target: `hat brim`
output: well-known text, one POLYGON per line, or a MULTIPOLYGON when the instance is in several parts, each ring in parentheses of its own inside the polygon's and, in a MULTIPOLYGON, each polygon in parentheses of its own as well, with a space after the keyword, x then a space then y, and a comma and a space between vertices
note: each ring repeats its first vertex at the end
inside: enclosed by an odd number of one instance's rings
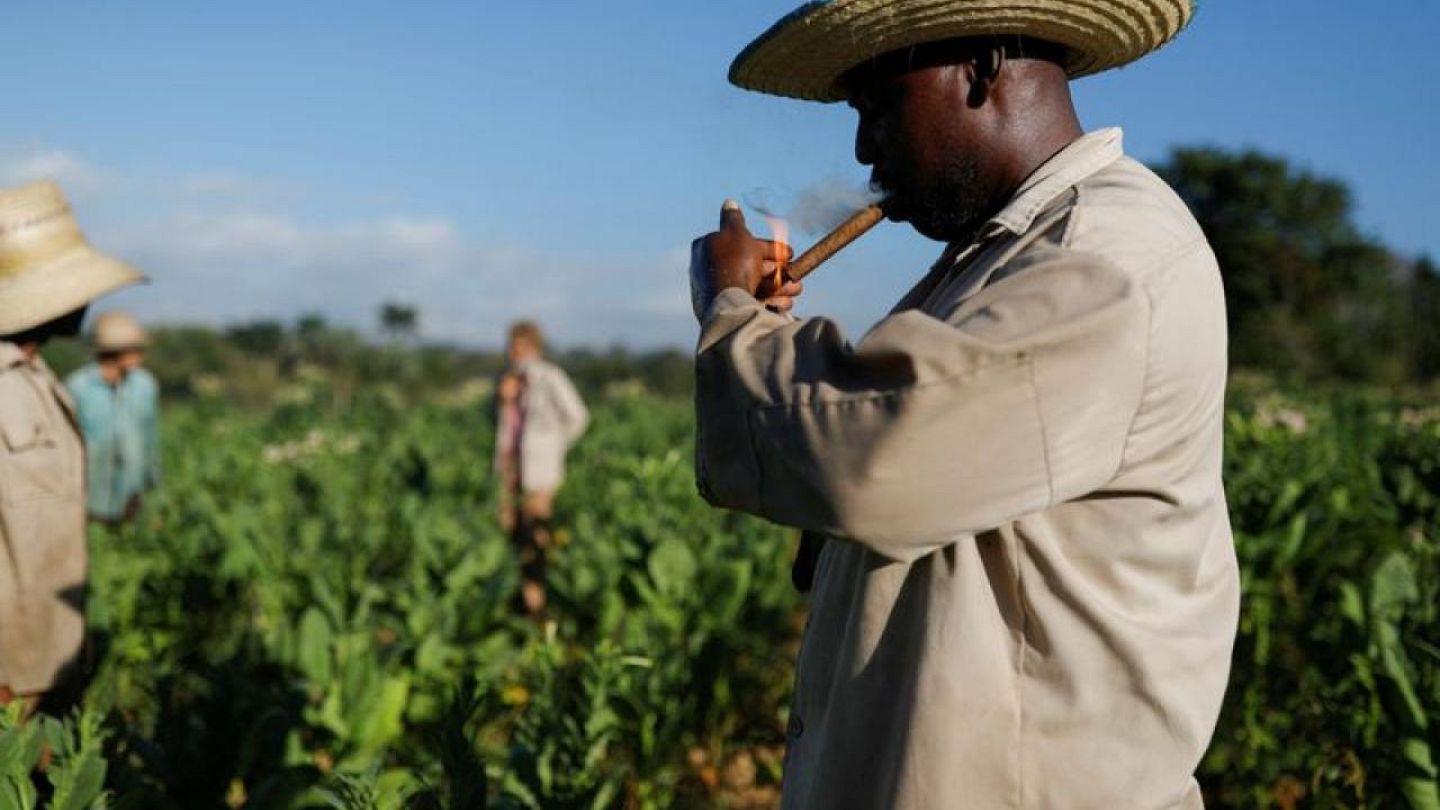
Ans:
POLYGON ((127 286, 149 280, 144 275, 125 263, 96 252, 88 246, 81 246, 52 261, 29 269, 15 276, 0 279, 0 335, 11 335, 27 331, 82 307, 99 297, 127 286))
POLYGON ((147 335, 133 340, 121 341, 92 341, 94 351, 104 353, 110 353, 146 350, 152 343, 147 335))
POLYGON ((1065 47, 1067 72, 1073 79, 1130 63, 1167 44, 1187 25, 1193 13, 1191 0, 831 0, 808 3, 785 17, 749 45, 737 56, 728 73, 731 82, 742 88, 775 95, 826 102, 842 101, 847 96, 839 81, 847 71, 877 56, 912 46, 954 38, 988 36, 1027 36, 1065 47))

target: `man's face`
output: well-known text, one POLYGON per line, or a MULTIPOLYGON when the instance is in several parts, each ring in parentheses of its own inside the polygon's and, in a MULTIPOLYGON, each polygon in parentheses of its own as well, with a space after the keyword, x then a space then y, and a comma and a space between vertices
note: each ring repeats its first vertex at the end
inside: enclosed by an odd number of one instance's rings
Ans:
POLYGON ((886 210, 891 219, 910 222, 922 235, 945 242, 970 238, 988 216, 991 197, 985 181, 988 110, 967 104, 971 86, 964 67, 950 63, 909 69, 884 61, 852 71, 846 82, 850 89, 849 102, 859 115, 855 148, 858 162, 872 167, 872 184, 889 197, 886 210))
POLYGON ((75 337, 78 333, 89 305, 85 305, 64 315, 23 332, 11 335, 0 336, 1 339, 24 346, 38 347, 53 337, 75 337))
POLYGON ((537 347, 530 340, 523 338, 515 338, 510 341, 508 355, 511 362, 516 364, 539 357, 540 353, 537 347))
POLYGON ((144 361, 144 349, 130 349, 120 353, 119 358, 119 364, 122 369, 127 372, 140 367, 144 361))

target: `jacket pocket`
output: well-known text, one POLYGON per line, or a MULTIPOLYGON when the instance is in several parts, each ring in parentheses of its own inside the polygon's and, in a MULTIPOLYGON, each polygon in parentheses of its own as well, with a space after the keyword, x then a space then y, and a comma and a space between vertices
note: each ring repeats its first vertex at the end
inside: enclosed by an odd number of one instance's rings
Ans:
POLYGON ((66 458, 62 448, 39 415, 26 409, 11 409, 0 412, 0 434, 4 447, 3 467, 0 467, 0 501, 15 503, 42 498, 66 495, 73 461, 66 458))

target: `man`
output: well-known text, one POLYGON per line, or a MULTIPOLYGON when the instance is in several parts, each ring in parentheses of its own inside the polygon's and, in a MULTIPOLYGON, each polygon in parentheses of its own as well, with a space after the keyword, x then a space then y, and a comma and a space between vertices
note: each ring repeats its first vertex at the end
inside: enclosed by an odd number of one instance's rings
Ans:
POLYGON ((50 337, 77 335, 85 308, 95 298, 144 278, 125 264, 98 254, 85 241, 59 188, 54 183, 42 182, 0 192, 0 705, 22 699, 28 714, 55 688, 64 686, 76 663, 84 637, 83 599, 86 579, 85 453, 71 400, 38 352, 50 337))
POLYGON ((153 377, 142 365, 149 338, 139 323, 128 313, 113 310, 96 317, 92 337, 96 361, 70 374, 65 383, 76 403, 78 420, 87 445, 87 469, 88 513, 93 520, 113 525, 131 519, 139 509, 144 492, 158 484, 160 465, 158 431, 158 387, 153 377))
POLYGON ((496 387, 496 470, 502 482, 501 522, 517 548, 521 566, 520 606, 533 617, 542 614, 546 605, 545 579, 547 550, 550 544, 554 497, 563 480, 566 451, 583 435, 589 419, 587 408, 564 371, 544 358, 543 336, 538 326, 526 320, 510 326, 507 350, 509 364, 496 387))
POLYGON ((750 236, 737 205, 726 203, 719 231, 695 243, 691 273, 702 329, 697 353, 698 478, 708 500, 828 537, 814 566, 811 612, 800 656, 789 730, 783 804, 786 810, 852 808, 1184 809, 1204 806, 1193 773, 1210 739, 1223 697, 1238 611, 1238 578, 1220 473, 1226 356, 1225 315, 1219 269, 1202 233, 1180 200, 1156 176, 1123 154, 1119 130, 1082 133, 1067 79, 1135 60, 1174 37, 1191 17, 1190 0, 1096 0, 1079 4, 1020 0, 837 0, 807 4, 745 49, 730 72, 740 86, 793 97, 848 101, 859 114, 855 154, 887 196, 886 215, 947 246, 933 269, 853 348, 827 319, 786 317, 800 285, 769 282, 774 246, 750 236))

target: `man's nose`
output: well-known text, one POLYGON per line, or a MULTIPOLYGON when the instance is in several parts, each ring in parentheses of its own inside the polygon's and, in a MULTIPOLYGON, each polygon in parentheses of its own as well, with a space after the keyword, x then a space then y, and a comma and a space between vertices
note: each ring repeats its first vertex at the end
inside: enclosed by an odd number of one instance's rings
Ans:
POLYGON ((854 149, 857 162, 867 166, 875 164, 877 156, 877 147, 870 127, 863 120, 857 125, 854 149))

